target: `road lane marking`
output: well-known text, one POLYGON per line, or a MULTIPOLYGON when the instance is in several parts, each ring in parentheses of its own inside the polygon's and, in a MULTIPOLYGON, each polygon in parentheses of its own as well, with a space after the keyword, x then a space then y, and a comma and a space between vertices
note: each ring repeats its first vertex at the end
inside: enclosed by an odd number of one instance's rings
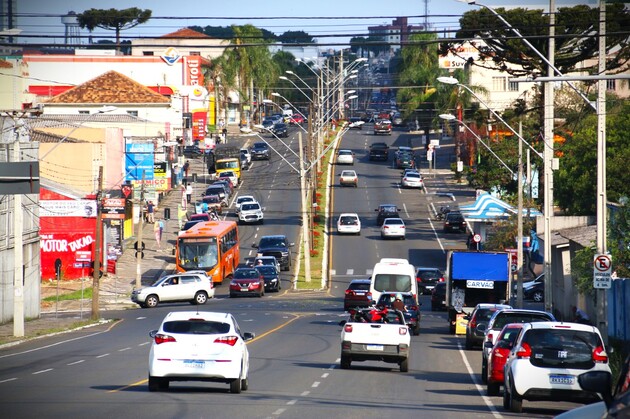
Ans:
POLYGON ((143 343, 138 344, 138 346, 144 346, 149 344, 150 343, 152 342, 145 342, 143 343))
POLYGON ((32 375, 36 375, 52 371, 53 369, 54 368, 49 368, 47 369, 46 369, 38 371, 32 373, 32 375))
POLYGON ((68 366, 76 365, 84 362, 84 360, 80 360, 66 364, 68 366))
POLYGON ((282 408, 280 409, 278 409, 271 414, 274 416, 278 416, 282 414, 286 409, 282 408))
POLYGON ((310 393, 310 391, 305 391, 301 393, 300 396, 304 397, 309 395, 310 393))
POLYGON ((121 352, 126 351, 132 349, 129 347, 127 347, 125 348, 120 349, 117 351, 121 352))
POLYGON ((329 373, 326 373, 322 374, 321 378, 327 378, 329 375, 329 373))
POLYGON ((298 400, 297 399, 293 399, 292 401, 291 399, 288 403, 287 401, 287 405, 294 405, 296 404, 298 400))
POLYGON ((482 387, 478 382, 476 376, 473 371, 468 361, 464 350, 463 349, 460 341, 458 341, 458 348, 461 355, 464 363, 472 380, 474 385, 492 414, 496 418, 500 418, 504 417, 496 410, 496 408, 489 397, 484 394, 485 393, 482 387))
POLYGON ((110 355, 111 354, 108 353, 104 354, 96 356, 97 360, 99 358, 102 358, 110 355))
POLYGON ((17 380, 17 378, 10 378, 8 379, 7 379, 0 381, 0 384, 13 381, 17 380))
POLYGON ((320 382, 316 381, 312 384, 312 388, 317 388, 320 384, 320 382))

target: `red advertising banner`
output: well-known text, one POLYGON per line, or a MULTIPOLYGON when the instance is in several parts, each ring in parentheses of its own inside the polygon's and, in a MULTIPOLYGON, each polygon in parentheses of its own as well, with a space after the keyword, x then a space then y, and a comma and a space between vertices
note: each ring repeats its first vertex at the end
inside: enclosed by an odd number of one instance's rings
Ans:
POLYGON ((207 109, 203 111, 193 112, 192 117, 193 122, 192 129, 192 133, 193 139, 202 141, 206 136, 207 118, 208 114, 207 109))
POLYGON ((204 86, 204 80, 203 73, 201 67, 201 56, 184 56, 183 59, 183 84, 189 86, 197 86, 195 85, 204 86))

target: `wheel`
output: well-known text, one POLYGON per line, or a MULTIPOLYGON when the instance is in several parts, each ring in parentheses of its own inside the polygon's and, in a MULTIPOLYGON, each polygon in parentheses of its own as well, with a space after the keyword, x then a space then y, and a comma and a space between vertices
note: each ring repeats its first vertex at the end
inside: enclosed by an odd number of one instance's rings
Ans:
POLYGON ((490 396, 497 396, 499 395, 500 385, 499 383, 487 383, 487 395, 490 396))
POLYGON ((155 377, 149 376, 149 381, 148 383, 149 391, 153 392, 158 391, 168 390, 169 386, 169 382, 168 379, 164 378, 155 377))
POLYGON ((351 365, 351 358, 347 356, 343 356, 342 354, 340 364, 341 369, 349 369, 351 365))
POLYGON ((241 380, 241 390, 243 391, 247 391, 249 387, 248 380, 247 378, 241 380))
MULTIPOLYGON (((522 413, 522 399, 517 396, 513 387, 513 385, 511 385, 511 390, 508 395, 508 407, 511 412, 516 413, 522 413)), ((507 391, 503 392, 507 394, 507 391)))
POLYGON ((159 298, 156 296, 158 295, 150 295, 146 298, 145 303, 146 307, 151 308, 152 308, 156 307, 159 303, 159 298))
POLYGON ((487 382, 487 360, 483 359, 482 360, 482 364, 481 375, 482 381, 485 385, 487 382))
POLYGON ((408 372, 408 358, 406 358, 400 362, 400 372, 408 372))
POLYGON ((465 342, 465 349, 468 350, 472 350, 473 348, 473 344, 471 340, 467 338, 465 342))
POLYGON ((230 382, 230 392, 233 393, 237 394, 241 393, 242 385, 240 377, 239 379, 235 379, 230 382))
POLYGON ((263 225, 264 223, 264 219, 261 219, 259 222, 260 225, 263 225))
POLYGON ((503 408, 506 410, 510 409, 509 408, 509 398, 508 394, 507 387, 504 389, 503 396, 503 408))
POLYGON ((544 293, 541 291, 536 291, 533 295, 533 300, 536 302, 542 302, 544 299, 544 293))
POLYGON ((206 304, 208 297, 206 293, 200 291, 196 293, 194 299, 194 303, 198 305, 202 305, 206 304))

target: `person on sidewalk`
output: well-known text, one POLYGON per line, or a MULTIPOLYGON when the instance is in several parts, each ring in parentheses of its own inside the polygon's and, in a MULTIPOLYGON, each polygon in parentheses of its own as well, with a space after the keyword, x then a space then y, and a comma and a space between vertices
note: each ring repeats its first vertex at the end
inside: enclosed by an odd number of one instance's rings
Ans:
POLYGON ((184 176, 187 178, 189 174, 189 170, 190 166, 188 161, 187 160, 183 166, 184 176))
POLYGON ((154 223, 154 227, 153 229, 156 242, 157 246, 157 247, 156 251, 161 252, 161 240, 162 230, 160 227, 161 220, 158 220, 158 222, 154 223))
POLYGON ((187 204, 186 191, 187 187, 183 185, 182 184, 181 191, 181 205, 184 210, 187 210, 187 204))
POLYGON ((187 204, 190 204, 191 202, 193 191, 192 185, 190 184, 188 184, 186 188, 186 198, 187 204))
POLYGON ((155 207, 152 201, 150 199, 147 204, 147 222, 150 223, 155 223, 154 215, 155 209, 155 207))
POLYGON ((183 227, 185 223, 187 213, 186 209, 181 206, 183 205, 178 205, 178 221, 179 229, 180 231, 183 227))

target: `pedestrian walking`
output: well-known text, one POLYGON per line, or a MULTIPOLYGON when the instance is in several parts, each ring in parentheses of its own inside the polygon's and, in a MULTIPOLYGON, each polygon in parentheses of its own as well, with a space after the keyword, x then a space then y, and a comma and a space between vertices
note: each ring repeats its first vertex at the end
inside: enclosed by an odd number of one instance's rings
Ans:
POLYGON ((187 204, 190 204, 191 202, 193 191, 192 185, 188 184, 186 188, 186 198, 187 204))
POLYGON ((149 223, 153 223, 155 222, 154 215, 155 207, 152 201, 148 201, 147 206, 147 222, 149 223))
POLYGON ((187 178, 189 174, 190 165, 189 162, 190 161, 186 161, 183 166, 184 176, 187 178))
POLYGON ((156 242, 157 251, 161 251, 161 242, 162 230, 160 227, 160 220, 157 221, 159 222, 154 223, 154 227, 153 229, 156 242))
POLYGON ((183 205, 178 205, 178 223, 179 229, 180 231, 183 227, 185 223, 187 213, 186 209, 181 206, 183 205))
POLYGON ((181 192, 181 205, 184 210, 188 209, 187 208, 187 203, 186 192, 187 186, 182 185, 181 192))

